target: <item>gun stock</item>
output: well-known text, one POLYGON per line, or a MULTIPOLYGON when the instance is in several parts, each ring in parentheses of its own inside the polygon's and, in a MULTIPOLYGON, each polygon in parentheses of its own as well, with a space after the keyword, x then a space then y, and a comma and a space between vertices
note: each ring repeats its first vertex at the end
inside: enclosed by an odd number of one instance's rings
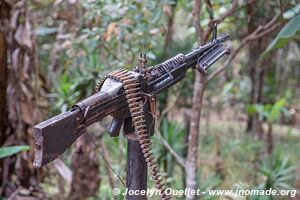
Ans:
POLYGON ((79 118, 81 114, 79 110, 71 111, 61 114, 43 122, 39 124, 34 127, 34 134, 36 146, 34 165, 40 167, 50 162, 55 159, 69 148, 74 141, 81 135, 83 130, 77 128, 77 118, 79 118))
POLYGON ((36 147, 35 151, 34 166, 40 167, 45 165, 59 157, 63 153, 72 145, 77 138, 83 134, 88 126, 100 120, 109 115, 112 115, 121 110, 127 113, 127 104, 124 93, 120 91, 121 85, 117 83, 112 86, 108 81, 108 86, 99 92, 75 104, 71 110, 51 118, 39 124, 34 127, 34 134, 36 147))

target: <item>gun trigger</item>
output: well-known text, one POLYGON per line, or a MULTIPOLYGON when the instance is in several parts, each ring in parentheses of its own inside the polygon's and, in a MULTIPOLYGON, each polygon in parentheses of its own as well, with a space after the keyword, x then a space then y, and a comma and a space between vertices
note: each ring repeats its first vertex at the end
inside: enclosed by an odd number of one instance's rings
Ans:
POLYGON ((111 137, 115 137, 119 136, 119 133, 124 121, 124 119, 123 118, 119 118, 113 117, 112 121, 108 129, 109 134, 111 137))

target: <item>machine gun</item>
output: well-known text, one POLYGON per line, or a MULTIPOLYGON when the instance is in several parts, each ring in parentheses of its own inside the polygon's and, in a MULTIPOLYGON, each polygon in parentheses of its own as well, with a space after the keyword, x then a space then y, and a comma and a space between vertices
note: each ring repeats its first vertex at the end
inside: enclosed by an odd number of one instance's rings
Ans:
POLYGON ((154 128, 156 112, 156 97, 159 93, 184 79, 188 69, 195 68, 202 73, 207 73, 208 68, 223 56, 230 53, 230 49, 223 44, 230 36, 226 34, 217 38, 216 27, 215 28, 211 42, 197 48, 186 54, 179 54, 157 65, 147 68, 146 67, 147 58, 145 53, 140 53, 139 65, 132 70, 119 69, 107 74, 97 85, 95 94, 75 104, 70 111, 60 114, 39 124, 34 127, 34 134, 36 147, 34 165, 41 167, 54 160, 67 150, 77 138, 85 132, 87 127, 109 115, 113 116, 112 122, 108 130, 109 134, 114 137, 118 136, 123 123, 123 128, 124 136, 129 139, 134 141, 138 141, 145 160, 151 173, 157 189, 161 191, 161 195, 162 199, 170 199, 165 193, 164 185, 158 171, 158 167, 151 152, 151 144, 150 137, 154 132, 154 128))

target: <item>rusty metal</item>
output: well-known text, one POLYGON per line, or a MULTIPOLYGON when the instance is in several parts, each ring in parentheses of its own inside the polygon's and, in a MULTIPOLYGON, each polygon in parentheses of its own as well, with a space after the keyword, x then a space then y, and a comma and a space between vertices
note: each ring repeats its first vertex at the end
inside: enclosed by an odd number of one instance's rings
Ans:
POLYGON ((123 124, 124 136, 131 141, 135 141, 139 143, 142 154, 148 166, 157 189, 161 191, 162 199, 170 199, 164 193, 164 187, 163 180, 158 172, 158 168, 151 150, 151 145, 150 136, 154 134, 154 128, 156 113, 156 96, 162 91, 181 81, 186 75, 188 69, 195 68, 199 71, 206 73, 209 67, 223 56, 230 53, 230 48, 224 46, 224 42, 228 39, 228 35, 217 37, 215 28, 212 41, 205 45, 201 46, 186 54, 178 54, 178 55, 150 68, 146 68, 147 59, 145 53, 140 53, 139 65, 131 71, 123 69, 116 70, 106 75, 102 80, 97 83, 95 94, 75 104, 70 111, 61 114, 39 124, 34 127, 34 132, 36 147, 35 159, 34 164, 39 167, 45 165, 55 159, 69 148, 74 141, 85 131, 88 126, 96 122, 109 115, 113 116, 112 122, 109 128, 109 134, 113 137, 118 136, 123 124))
MULTIPOLYGON (((140 146, 139 142, 132 140, 128 140, 127 161, 127 179, 126 184, 128 191, 132 190, 137 191, 147 190, 147 164, 146 162, 140 146)), ((131 195, 127 194, 126 199, 127 200, 145 200, 147 199, 146 195, 131 195)))

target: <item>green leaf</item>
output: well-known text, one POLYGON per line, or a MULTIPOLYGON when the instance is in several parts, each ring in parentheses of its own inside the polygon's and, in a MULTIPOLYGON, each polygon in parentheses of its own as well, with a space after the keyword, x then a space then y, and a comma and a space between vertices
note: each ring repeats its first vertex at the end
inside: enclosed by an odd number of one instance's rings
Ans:
POLYGON ((0 158, 8 157, 9 156, 13 155, 22 151, 27 151, 29 150, 29 146, 27 145, 23 145, 21 146, 15 146, 1 147, 0 150, 0 158))
POLYGON ((276 183, 273 185, 280 189, 285 189, 290 190, 294 188, 289 184, 285 182, 279 182, 277 183, 276 183))
POLYGON ((162 14, 162 13, 158 8, 158 10, 154 12, 154 15, 151 21, 151 23, 156 23, 158 21, 162 14))
POLYGON ((268 105, 256 104, 254 104, 254 107, 256 111, 260 116, 262 118, 264 117, 268 117, 269 113, 268 112, 268 105))
POLYGON ((281 48, 285 45, 290 41, 295 38, 295 37, 300 35, 300 14, 298 14, 287 23, 281 30, 276 37, 269 45, 267 48, 262 54, 261 58, 263 58, 265 57, 273 50, 281 48))
POLYGON ((294 166, 292 166, 290 167, 285 168, 287 169, 283 168, 285 169, 280 169, 280 171, 275 174, 279 177, 281 176, 288 175, 290 173, 295 174, 292 172, 296 170, 296 167, 294 166))
POLYGON ((275 103, 271 110, 270 114, 268 116, 267 121, 271 123, 275 121, 280 117, 281 111, 285 104, 285 99, 281 99, 275 103))
POLYGON ((299 13, 300 13, 300 4, 299 2, 296 6, 288 10, 283 13, 283 17, 286 19, 290 19, 292 18, 299 13))
POLYGON ((248 106, 247 104, 246 110, 248 114, 252 116, 252 115, 256 113, 256 109, 254 104, 249 104, 248 106))

